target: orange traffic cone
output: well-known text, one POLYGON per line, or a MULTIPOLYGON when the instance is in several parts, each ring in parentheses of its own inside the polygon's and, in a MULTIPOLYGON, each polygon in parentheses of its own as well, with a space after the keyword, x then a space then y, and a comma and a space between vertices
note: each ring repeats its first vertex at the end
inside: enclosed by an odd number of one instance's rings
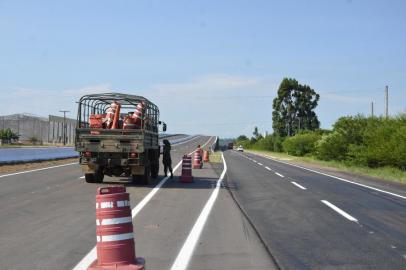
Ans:
POLYGON ((200 151, 196 151, 194 154, 193 170, 194 169, 201 169, 203 167, 202 158, 200 151))
POLYGON ((210 161, 209 158, 209 152, 208 151, 204 151, 203 154, 203 161, 205 162, 209 162, 210 161))

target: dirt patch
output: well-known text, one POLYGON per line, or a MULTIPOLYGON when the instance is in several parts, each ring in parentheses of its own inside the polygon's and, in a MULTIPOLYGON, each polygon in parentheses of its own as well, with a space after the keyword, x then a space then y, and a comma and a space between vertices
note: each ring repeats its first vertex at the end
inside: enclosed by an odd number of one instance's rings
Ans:
POLYGON ((16 164, 8 164, 0 165, 0 174, 10 173, 29 170, 43 168, 51 166, 66 164, 76 162, 78 162, 78 158, 70 158, 66 159, 57 160, 43 161, 35 162, 16 164))

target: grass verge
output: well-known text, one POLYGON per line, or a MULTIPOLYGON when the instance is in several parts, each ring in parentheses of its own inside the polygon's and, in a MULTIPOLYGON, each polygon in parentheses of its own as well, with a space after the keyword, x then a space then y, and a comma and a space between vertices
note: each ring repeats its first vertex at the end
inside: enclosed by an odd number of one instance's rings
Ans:
POLYGON ((210 157, 210 162, 213 163, 222 163, 222 152, 220 151, 216 151, 212 153, 211 152, 209 159, 210 157))
POLYGON ((318 165, 321 167, 329 168, 338 169, 342 171, 364 175, 399 183, 406 184, 406 171, 404 171, 394 167, 387 167, 371 168, 362 166, 350 165, 337 161, 326 161, 318 160, 313 157, 298 157, 289 155, 285 153, 280 153, 267 151, 257 150, 247 150, 250 152, 267 155, 275 159, 286 161, 294 163, 305 163, 309 164, 318 165))
POLYGON ((69 158, 67 159, 51 160, 26 163, 16 164, 0 164, 0 175, 10 173, 29 170, 36 169, 53 166, 58 165, 66 164, 76 162, 78 162, 78 158, 69 158))

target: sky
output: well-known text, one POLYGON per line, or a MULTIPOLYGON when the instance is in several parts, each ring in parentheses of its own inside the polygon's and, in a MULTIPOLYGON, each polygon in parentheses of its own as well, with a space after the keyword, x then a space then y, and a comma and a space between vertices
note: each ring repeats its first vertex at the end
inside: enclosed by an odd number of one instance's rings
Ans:
POLYGON ((406 113, 406 1, 338 0, 220 1, 130 1, 75 1, 40 1, 0 0, 0 114, 29 113, 40 116, 61 115, 60 110, 69 110, 68 117, 76 118, 77 102, 82 95, 90 93, 119 92, 145 96, 159 106, 162 120, 168 124, 168 133, 203 134, 234 138, 240 134, 251 135, 255 125, 262 132, 272 132, 272 101, 283 78, 290 77, 310 86, 321 96, 316 112, 323 128, 329 128, 341 116, 359 114, 370 115, 370 103, 374 102, 376 115, 384 114, 384 86, 389 85, 389 114, 406 113))

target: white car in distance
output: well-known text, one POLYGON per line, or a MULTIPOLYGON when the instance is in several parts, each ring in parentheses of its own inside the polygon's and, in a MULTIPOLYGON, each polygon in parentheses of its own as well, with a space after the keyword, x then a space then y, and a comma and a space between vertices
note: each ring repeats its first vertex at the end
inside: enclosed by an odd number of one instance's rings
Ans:
POLYGON ((237 151, 242 152, 245 150, 243 148, 241 144, 237 149, 237 151))

